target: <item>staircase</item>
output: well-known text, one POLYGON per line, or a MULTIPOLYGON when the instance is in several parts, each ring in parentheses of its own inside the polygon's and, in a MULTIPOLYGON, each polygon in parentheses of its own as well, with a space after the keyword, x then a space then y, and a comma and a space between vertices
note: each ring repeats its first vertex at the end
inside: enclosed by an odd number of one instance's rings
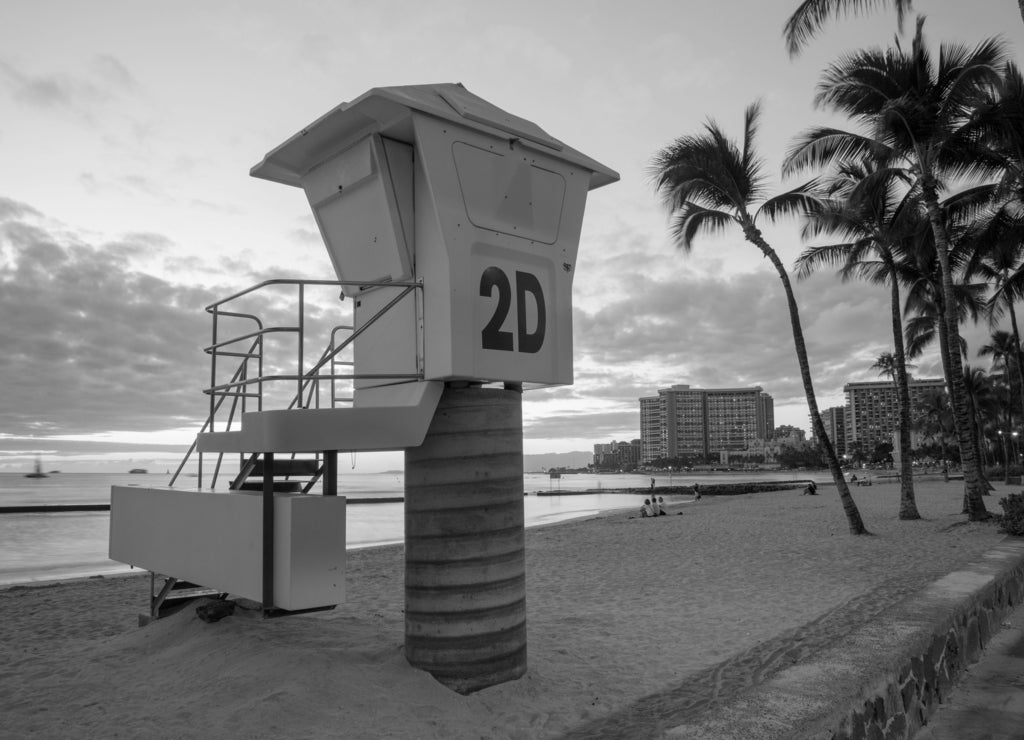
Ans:
MULTIPOLYGON (((283 613, 278 604, 310 603, 306 594, 285 601, 275 600, 275 566, 283 562, 275 557, 275 508, 279 505, 309 510, 316 503, 302 494, 321 493, 325 497, 337 497, 337 452, 396 450, 421 445, 445 386, 444 382, 423 380, 421 343, 416 342, 415 362, 407 360, 402 372, 386 373, 376 366, 360 375, 354 363, 353 341, 402 300, 413 302, 418 316, 420 283, 384 283, 377 285, 376 302, 348 326, 336 326, 328 332, 318 327, 327 345, 312 367, 303 361, 309 323, 305 317, 304 289, 309 285, 368 288, 366 284, 335 281, 269 280, 207 307, 213 318, 212 343, 204 349, 210 356, 209 416, 171 479, 172 488, 192 455, 198 453, 198 489, 215 489, 226 454, 238 455, 238 472, 228 484, 229 490, 261 493, 260 523, 263 615, 283 613), (293 323, 268 325, 256 314, 231 303, 269 286, 295 286, 298 290, 298 312, 293 323), (296 352, 268 357, 267 349, 294 335, 296 352), (215 455, 212 478, 204 481, 204 455, 215 455), (243 332, 224 337, 229 326, 244 326, 243 332), (296 494, 300 499, 282 501, 276 494, 296 494)), ((154 579, 150 613, 144 619, 156 619, 199 596, 217 596, 217 592, 184 581, 191 563, 173 561, 173 549, 167 568, 184 571, 176 577, 168 576, 158 594, 154 579)), ((143 504, 172 517, 181 510, 166 501, 143 504)), ((233 585, 238 582, 199 568, 193 580, 215 579, 233 585)), ((274 308, 276 317, 284 314, 279 301, 262 298, 255 305, 274 308)), ((125 557, 151 552, 147 545, 133 543, 125 557)), ((334 593, 335 583, 316 584, 325 593, 334 593)), ((206 505, 190 501, 190 510, 203 511, 206 505)), ((338 510, 324 501, 324 511, 338 510)), ((365 341, 371 344, 378 338, 370 334, 365 341)), ((330 550, 331 544, 320 542, 321 549, 330 550)))
MULTIPOLYGON (((275 459, 271 473, 274 492, 299 493, 308 493, 323 476, 325 472, 325 464, 318 456, 314 458, 287 458, 275 459)), ((255 452, 246 462, 229 487, 233 490, 248 490, 263 491, 265 466, 262 456, 255 452)))
POLYGON ((212 343, 203 350, 210 356, 209 416, 169 482, 172 488, 193 454, 198 453, 199 488, 216 488, 225 454, 238 453, 240 472, 229 484, 231 490, 263 490, 262 454, 278 452, 272 476, 274 492, 309 493, 320 479, 328 486, 325 464, 336 451, 394 450, 419 444, 440 393, 440 384, 422 381, 422 372, 357 374, 352 360, 353 342, 391 309, 415 300, 421 283, 355 283, 340 281, 268 280, 206 307, 213 318, 212 343), (310 285, 362 290, 372 287, 394 291, 394 298, 370 314, 330 330, 326 347, 311 367, 302 360, 309 330, 305 307, 305 291, 310 285), (254 312, 240 309, 238 305, 269 288, 297 288, 297 309, 293 322, 271 325, 254 312), (289 357, 268 357, 265 339, 294 335, 298 353, 289 357), (204 487, 204 455, 216 455, 212 475, 204 487), (232 321, 251 330, 229 335, 224 328, 232 321), (235 362, 230 378, 223 373, 227 361, 235 362), (289 362, 297 364, 290 372, 278 372, 289 362), (280 403, 284 390, 292 397, 289 403, 280 403), (279 400, 276 408, 270 408, 275 397, 279 400), (358 383, 375 385, 356 389, 358 383))

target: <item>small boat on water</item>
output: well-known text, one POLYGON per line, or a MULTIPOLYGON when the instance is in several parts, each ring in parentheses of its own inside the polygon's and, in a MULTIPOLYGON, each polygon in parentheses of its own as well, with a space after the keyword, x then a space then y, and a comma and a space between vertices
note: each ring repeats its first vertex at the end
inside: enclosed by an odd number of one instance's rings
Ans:
POLYGON ((26 478, 47 478, 48 476, 42 469, 41 461, 37 458, 33 472, 24 474, 26 478))
POLYGON ((147 469, 139 468, 134 468, 129 471, 130 474, 148 474, 148 470, 147 469))

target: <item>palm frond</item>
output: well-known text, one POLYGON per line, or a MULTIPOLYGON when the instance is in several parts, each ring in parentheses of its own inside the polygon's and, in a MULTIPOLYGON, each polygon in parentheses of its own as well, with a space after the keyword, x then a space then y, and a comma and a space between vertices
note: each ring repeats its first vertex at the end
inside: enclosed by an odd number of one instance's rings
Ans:
POLYGON ((867 136, 829 127, 816 127, 803 132, 791 143, 783 163, 782 174, 787 177, 808 169, 820 169, 834 163, 849 159, 884 156, 886 152, 879 142, 867 136))
POLYGON ((755 221, 763 214, 770 222, 786 216, 799 215, 805 215, 819 206, 820 200, 817 194, 820 187, 820 181, 817 177, 797 186, 797 187, 766 200, 755 213, 755 221))
POLYGON ((835 244, 809 247, 804 250, 795 262, 798 278, 803 279, 808 277, 819 269, 829 267, 838 267, 845 263, 853 245, 848 243, 835 244))
POLYGON ((789 55, 795 57, 807 42, 815 37, 829 19, 841 15, 856 15, 879 6, 892 5, 896 11, 898 28, 902 32, 905 15, 912 10, 912 0, 804 0, 787 20, 784 26, 783 33, 789 55))
POLYGON ((935 340, 937 336, 937 329, 935 320, 928 316, 913 316, 905 320, 904 329, 905 354, 908 359, 915 359, 921 356, 924 352, 935 340))
POLYGON ((735 218, 731 214, 702 207, 693 203, 688 203, 674 211, 670 227, 670 231, 676 244, 685 251, 690 251, 695 238, 702 233, 712 234, 722 231, 735 222, 735 218))

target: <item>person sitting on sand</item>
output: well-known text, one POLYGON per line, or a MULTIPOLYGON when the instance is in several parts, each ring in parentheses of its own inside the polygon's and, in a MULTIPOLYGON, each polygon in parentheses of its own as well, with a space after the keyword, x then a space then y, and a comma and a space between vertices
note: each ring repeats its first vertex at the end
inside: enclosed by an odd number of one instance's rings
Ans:
POLYGON ((817 495, 816 487, 817 488, 815 481, 809 481, 808 484, 803 491, 803 495, 817 495))
POLYGON ((664 498, 659 496, 658 499, 657 511, 658 515, 667 515, 667 512, 664 506, 664 498))
POLYGON ((654 510, 649 499, 645 499, 643 507, 641 509, 641 517, 648 517, 655 516, 654 510))

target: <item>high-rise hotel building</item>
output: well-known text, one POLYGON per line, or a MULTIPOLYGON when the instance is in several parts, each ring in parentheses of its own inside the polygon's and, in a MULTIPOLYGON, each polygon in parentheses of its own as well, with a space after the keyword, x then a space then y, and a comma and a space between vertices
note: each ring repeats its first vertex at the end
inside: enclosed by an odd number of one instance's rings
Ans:
MULTIPOLYGON (((845 408, 841 406, 829 408, 821 412, 821 417, 825 431, 837 455, 841 456, 845 454, 846 446, 845 413, 845 408)), ((813 430, 813 422, 809 425, 813 430)))
MULTIPOLYGON (((850 382, 843 387, 846 396, 845 417, 845 447, 837 453, 851 455, 854 444, 858 444, 865 453, 871 453, 879 443, 893 443, 893 431, 898 429, 898 404, 895 386, 892 381, 850 382)), ((910 400, 912 409, 933 394, 946 392, 945 381, 941 379, 910 379, 909 384, 910 400)), ((917 434, 912 432, 911 443, 916 446, 919 442, 917 434)))
POLYGON ((669 458, 690 455, 710 456, 726 450, 735 451, 745 450, 754 439, 769 439, 774 423, 773 399, 761 387, 712 389, 692 388, 688 385, 674 385, 669 388, 658 390, 658 396, 640 398, 641 424, 641 462, 646 463, 661 457, 669 458))

